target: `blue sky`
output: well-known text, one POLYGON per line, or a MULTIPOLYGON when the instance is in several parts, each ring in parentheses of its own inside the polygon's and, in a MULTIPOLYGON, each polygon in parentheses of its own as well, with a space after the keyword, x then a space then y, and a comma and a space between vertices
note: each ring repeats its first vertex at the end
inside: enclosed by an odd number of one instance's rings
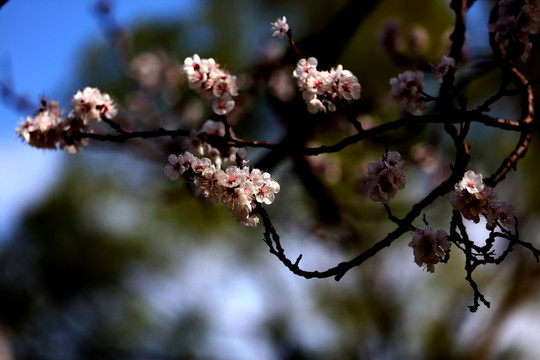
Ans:
MULTIPOLYGON (((10 83, 13 89, 37 104, 40 96, 45 96, 52 99, 67 92, 61 88, 73 74, 81 51, 86 44, 106 41, 92 10, 97 0, 9 0, 0 10, 0 81, 10 83)), ((0 109, 0 240, 10 231, 23 210, 40 199, 54 181, 62 162, 67 155, 61 152, 39 150, 28 147, 19 140, 14 131, 15 126, 26 114, 15 110, 13 106, 1 99, 0 109)), ((193 11, 195 6, 200 6, 204 1, 186 0, 117 0, 114 4, 115 17, 121 25, 127 27, 140 21, 155 18, 180 19, 187 16, 193 11)))

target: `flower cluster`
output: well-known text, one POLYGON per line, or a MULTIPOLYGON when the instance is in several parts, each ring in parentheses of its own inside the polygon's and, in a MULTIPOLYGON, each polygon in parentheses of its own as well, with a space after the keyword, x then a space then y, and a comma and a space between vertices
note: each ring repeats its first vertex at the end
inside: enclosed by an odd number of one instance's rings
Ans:
POLYGON ((520 43, 523 48, 521 58, 523 62, 527 61, 532 50, 533 45, 530 39, 531 35, 537 35, 540 31, 540 0, 503 0, 499 2, 498 15, 496 22, 489 25, 489 31, 495 33, 495 40, 501 43, 507 40, 512 44, 520 43))
POLYGON ((223 170, 218 167, 208 158, 200 158, 189 152, 185 152, 179 155, 171 154, 168 159, 169 163, 164 169, 164 173, 172 180, 176 180, 183 173, 190 171, 192 176, 196 196, 201 196, 214 203, 222 203, 230 210, 240 224, 247 227, 256 227, 260 219, 253 211, 257 203, 271 204, 275 199, 275 194, 281 190, 278 183, 272 179, 270 174, 255 168, 251 169, 247 166, 241 167, 232 165, 223 170))
POLYGON ((196 54, 192 57, 185 58, 184 64, 181 68, 181 71, 186 74, 188 79, 190 88, 213 100, 212 105, 213 111, 219 115, 225 115, 233 110, 235 103, 232 97, 238 95, 236 76, 233 76, 220 69, 219 64, 216 63, 214 59, 202 59, 196 54))
POLYGON ((326 112, 326 110, 335 111, 337 102, 343 99, 348 100, 356 100, 360 98, 361 87, 356 76, 349 71, 343 69, 342 65, 338 65, 338 67, 329 71, 319 71, 316 69, 318 62, 316 58, 311 57, 307 60, 303 58, 298 61, 296 69, 292 72, 297 81, 298 86, 307 105, 309 112, 314 114, 321 111, 326 112))
MULTIPOLYGON (((223 146, 219 149, 204 141, 208 136, 223 137, 226 135, 226 129, 224 123, 219 121, 207 120, 202 126, 200 131, 194 130, 192 131, 190 137, 190 146, 197 156, 209 158, 218 168, 226 167, 230 165, 236 164, 238 159, 241 163, 246 154, 245 148, 238 148, 231 146, 223 146)), ((229 129, 229 134, 227 135, 234 136, 232 129, 229 129)))
POLYGON ((436 232, 427 225, 423 230, 419 229, 413 232, 413 237, 411 241, 408 245, 413 248, 414 260, 417 265, 421 267, 425 265, 428 272, 434 273, 435 269, 435 264, 437 264, 444 255, 444 251, 450 249, 451 244, 447 239, 447 233, 443 230, 437 230, 436 232))
POLYGON ((456 69, 456 63, 454 58, 443 55, 439 63, 435 66, 434 67, 435 74, 433 78, 434 80, 438 80, 441 82, 443 81, 443 77, 447 74, 450 68, 456 69))
POLYGON ((398 190, 403 189, 406 183, 405 179, 405 175, 401 167, 404 161, 400 161, 401 155, 395 151, 390 151, 376 162, 372 162, 367 165, 367 178, 366 182, 368 189, 368 196, 374 201, 381 201, 384 205, 388 203, 389 199, 394 197, 398 190))
POLYGON ((117 110, 112 100, 108 94, 104 93, 102 94, 98 88, 85 87, 82 92, 80 89, 72 99, 71 103, 72 115, 76 118, 82 120, 84 126, 93 123, 100 122, 102 117, 111 119, 116 115, 117 110))
POLYGON ((390 95, 404 107, 406 111, 413 113, 419 110, 424 110, 427 106, 422 92, 424 87, 423 78, 423 73, 419 71, 407 71, 398 75, 397 79, 393 77, 390 81, 391 88, 390 95))
POLYGON ((271 29, 273 32, 272 36, 277 37, 280 39, 282 39, 289 29, 289 25, 287 23, 286 17, 284 16, 280 19, 275 20, 277 21, 270 24, 272 28, 271 29))
POLYGON ((26 121, 20 123, 16 130, 18 135, 32 146, 39 148, 57 149, 57 143, 61 149, 66 149, 69 153, 73 154, 80 150, 88 143, 88 139, 78 138, 73 134, 83 132, 92 132, 91 125, 101 121, 102 118, 113 118, 117 111, 115 106, 108 94, 103 94, 96 88, 87 87, 82 91, 78 91, 71 101, 71 111, 67 116, 63 118, 64 110, 59 108, 58 102, 42 100, 40 108, 34 117, 27 117, 26 121))
POLYGON ((469 170, 464 175, 461 181, 455 185, 454 189, 450 194, 450 202, 453 208, 458 211, 467 219, 478 223, 482 214, 487 220, 486 229, 493 230, 496 225, 495 221, 498 221, 501 226, 508 230, 515 228, 516 224, 514 207, 502 201, 499 201, 496 194, 493 189, 483 183, 482 175, 469 170))

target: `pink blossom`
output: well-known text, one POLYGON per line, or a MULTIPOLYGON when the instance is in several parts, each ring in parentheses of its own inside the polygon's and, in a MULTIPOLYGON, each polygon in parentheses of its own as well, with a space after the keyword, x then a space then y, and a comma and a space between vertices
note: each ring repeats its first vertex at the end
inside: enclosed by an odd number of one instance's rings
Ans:
POLYGON ((530 55, 533 45, 531 38, 539 33, 540 29, 540 0, 500 0, 496 21, 489 25, 489 31, 495 33, 495 41, 502 43, 507 41, 511 44, 518 44, 522 46, 521 61, 526 62, 530 55))
POLYGON ((435 270, 435 264, 439 263, 440 259, 445 255, 444 251, 449 250, 452 244, 447 239, 447 233, 443 230, 437 230, 436 232, 428 226, 423 229, 414 231, 412 240, 408 245, 413 248, 414 260, 419 267, 425 266, 427 271, 433 273, 435 270))
POLYGON ((228 166, 225 170, 220 169, 208 158, 195 156, 188 151, 180 155, 169 154, 169 162, 164 169, 164 174, 172 180, 176 180, 182 173, 189 172, 192 178, 193 189, 196 196, 200 196, 214 203, 222 203, 229 209, 239 223, 244 226, 253 227, 257 226, 259 219, 253 211, 257 203, 269 205, 274 202, 275 196, 280 190, 280 185, 267 173, 255 168, 251 169, 246 166, 241 168, 235 165, 228 166))
POLYGON ((280 20, 279 17, 276 21, 271 23, 271 29, 273 32, 272 36, 282 39, 289 29, 289 24, 288 26, 286 18, 284 15, 280 20))
POLYGON ((427 106, 422 93, 424 85, 423 80, 423 73, 419 71, 414 72, 412 71, 407 71, 398 75, 397 79, 393 77, 390 81, 391 88, 390 95, 402 105, 406 111, 414 113, 420 110, 424 110, 427 106))
POLYGON ((398 190, 403 189, 406 183, 404 173, 401 167, 403 162, 400 159, 401 157, 399 153, 395 151, 390 151, 384 158, 380 158, 377 162, 372 162, 367 165, 367 175, 366 184, 368 188, 368 196, 374 201, 379 201, 385 204, 387 204, 390 199, 394 197, 398 190))
POLYGON ((227 73, 221 69, 214 59, 201 59, 196 53, 193 57, 189 57, 184 60, 184 64, 180 70, 187 76, 190 88, 196 91, 200 94, 210 99, 213 99, 212 107, 215 113, 221 115, 225 115, 233 110, 235 103, 232 97, 237 96, 238 92, 236 77, 227 73))
POLYGON ((329 71, 317 71, 318 60, 312 57, 308 59, 301 59, 297 62, 297 66, 293 72, 293 77, 297 78, 297 86, 302 93, 302 97, 306 103, 310 113, 326 112, 327 110, 334 111, 337 109, 336 105, 340 100, 345 101, 356 100, 360 98, 361 85, 359 83, 357 77, 353 75, 350 71, 344 70, 341 64, 337 68, 333 68, 329 71))
POLYGON ((496 226, 497 220, 503 228, 510 230, 515 227, 515 220, 514 207, 502 201, 498 200, 497 195, 493 189, 483 183, 481 174, 477 174, 470 170, 465 173, 463 178, 455 185, 454 189, 450 194, 450 201, 452 208, 459 211, 465 219, 474 221, 477 224, 480 220, 480 215, 484 216, 486 220, 486 229, 493 230, 496 226))
POLYGON ((455 69, 456 65, 455 60, 451 57, 450 57, 443 55, 439 63, 434 67, 435 73, 433 77, 434 80, 438 80, 442 82, 443 81, 443 77, 448 73, 449 69, 455 69))
POLYGON ((101 121, 101 117, 105 117, 109 119, 113 118, 117 112, 116 107, 108 94, 104 93, 102 94, 98 88, 85 87, 81 92, 80 89, 72 99, 71 104, 72 111, 75 117, 82 119, 84 124, 101 121))

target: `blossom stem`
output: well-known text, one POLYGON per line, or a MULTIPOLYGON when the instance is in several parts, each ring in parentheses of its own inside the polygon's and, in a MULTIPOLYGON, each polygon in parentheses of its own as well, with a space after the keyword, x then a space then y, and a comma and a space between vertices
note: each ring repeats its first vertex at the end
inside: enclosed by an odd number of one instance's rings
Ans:
POLYGON ((293 34, 291 29, 290 28, 287 32, 287 34, 290 46, 291 46, 298 55, 300 59, 304 58, 304 56, 301 50, 295 45, 293 34))

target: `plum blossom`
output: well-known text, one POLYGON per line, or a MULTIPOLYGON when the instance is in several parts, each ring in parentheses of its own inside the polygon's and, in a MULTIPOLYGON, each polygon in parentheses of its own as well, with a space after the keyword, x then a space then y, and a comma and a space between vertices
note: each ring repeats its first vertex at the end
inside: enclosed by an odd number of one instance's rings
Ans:
POLYGON ((168 158, 169 163, 164 168, 164 174, 172 180, 176 180, 183 173, 189 174, 192 179, 195 195, 202 197, 214 203, 221 203, 229 209, 238 222, 244 226, 251 227, 257 226, 259 219, 253 211, 257 204, 270 204, 274 202, 275 196, 280 190, 279 184, 267 173, 255 168, 251 169, 246 166, 240 167, 232 165, 223 170, 206 157, 198 157, 189 152, 177 155, 171 154, 168 158))
MULTIPOLYGON (((202 126, 200 131, 192 130, 190 137, 190 147, 197 156, 209 158, 218 168, 225 167, 237 163, 237 160, 241 162, 245 154, 245 149, 231 146, 225 147, 218 149, 205 141, 208 135, 222 137, 227 135, 225 126, 223 122, 211 120, 207 120, 202 126)), ((229 135, 234 136, 232 129, 229 129, 229 135)))
POLYGON ((177 180, 189 167, 194 157, 190 152, 187 152, 182 155, 178 155, 170 154, 168 160, 169 164, 165 166, 164 170, 164 174, 169 177, 170 180, 173 181, 177 180))
POLYGON ((393 77, 390 81, 391 88, 390 95, 403 106, 405 110, 414 113, 420 110, 424 110, 427 106, 422 92, 424 87, 423 78, 423 73, 419 71, 407 71, 398 75, 397 79, 393 77))
POLYGON ((276 21, 271 23, 271 31, 274 31, 273 32, 272 36, 277 37, 280 39, 282 39, 289 29, 289 25, 287 24, 287 20, 285 16, 284 16, 280 19, 279 17, 276 21))
POLYGON ((104 118, 110 119, 116 115, 117 110, 110 96, 96 88, 85 87, 82 91, 78 91, 71 100, 71 112, 64 117, 65 110, 60 108, 58 102, 42 100, 40 108, 33 117, 27 117, 15 130, 18 135, 31 146, 39 148, 54 149, 58 148, 67 150, 70 154, 74 154, 88 144, 88 139, 79 135, 93 132, 92 126, 104 118))
POLYGON ((435 73, 433 77, 434 80, 438 80, 442 83, 443 78, 448 72, 450 68, 451 68, 455 69, 456 67, 455 59, 452 59, 454 58, 443 55, 439 63, 434 67, 435 73))
POLYGON ((84 124, 95 123, 101 121, 101 117, 105 117, 109 119, 113 118, 117 112, 115 105, 109 95, 105 93, 102 94, 98 88, 86 87, 81 91, 79 90, 73 98, 71 102, 71 108, 74 116, 81 119, 84 124))
POLYGON ((225 115, 233 110, 235 104, 233 97, 238 95, 238 91, 236 77, 222 70, 213 58, 207 59, 201 59, 196 53, 193 57, 189 57, 184 60, 184 64, 180 70, 187 76, 190 88, 202 95, 213 100, 212 107, 215 113, 219 115, 225 115))
POLYGON ((360 99, 361 86, 358 81, 357 77, 352 74, 349 70, 344 70, 342 65, 338 65, 337 68, 333 68, 329 71, 317 71, 318 60, 312 57, 307 59, 301 59, 297 62, 297 66, 293 72, 293 77, 297 78, 297 84, 310 113, 326 112, 327 109, 332 112, 336 110, 336 105, 341 102, 360 99))
POLYGON ((57 143, 61 137, 62 127, 62 120, 61 116, 64 110, 59 108, 58 102, 54 101, 42 101, 41 108, 39 109, 34 117, 28 116, 24 122, 21 122, 15 130, 18 135, 31 146, 38 148, 57 149, 57 143))
POLYGON ((255 168, 250 171, 252 172, 247 173, 248 168, 244 167, 243 171, 246 173, 246 177, 255 187, 254 195, 257 202, 262 203, 269 205, 275 200, 275 194, 280 191, 280 186, 277 182, 272 179, 270 174, 255 168))
POLYGON ((482 176, 469 169, 464 175, 460 182, 455 185, 454 189, 450 194, 450 202, 453 209, 459 211, 465 219, 474 221, 477 224, 480 220, 480 215, 484 216, 487 222, 485 227, 489 230, 494 230, 497 220, 504 229, 510 230, 514 228, 516 224, 515 219, 515 208, 503 201, 499 201, 497 195, 493 189, 483 183, 482 176))
POLYGON ((201 127, 200 133, 205 133, 209 135, 220 136, 222 137, 226 135, 226 131, 224 123, 222 122, 211 120, 207 120, 201 127))
POLYGON ((508 41, 510 45, 519 44, 522 49, 521 58, 525 63, 528 59, 532 50, 533 43, 531 41, 531 37, 540 33, 540 0, 501 0, 499 4, 496 22, 489 24, 489 31, 495 33, 495 41, 501 43, 508 41))
POLYGON ((465 173, 463 177, 458 184, 458 188, 463 191, 464 190, 471 194, 477 194, 481 192, 484 188, 483 177, 481 173, 477 174, 470 170, 465 173))
POLYGON ((225 115, 230 112, 234 109, 235 103, 234 101, 229 95, 221 97, 215 99, 212 103, 212 108, 215 113, 219 115, 225 115))
POLYGON ((369 197, 374 201, 379 201, 386 205, 390 199, 394 197, 398 190, 403 189, 406 183, 405 179, 405 175, 401 167, 404 162, 400 160, 401 156, 398 151, 391 151, 377 161, 369 163, 367 166, 367 177, 366 182, 369 197))
POLYGON ((427 226, 421 230, 419 229, 413 232, 413 237, 408 246, 413 248, 414 262, 420 267, 425 266, 427 271, 433 273, 435 270, 435 264, 439 263, 440 259, 445 255, 444 251, 449 250, 452 244, 447 239, 447 233, 443 230, 438 230, 435 232, 431 227, 427 226))
POLYGON ((220 185, 224 187, 233 188, 237 187, 245 182, 245 176, 240 169, 236 166, 228 166, 225 171, 222 171, 217 174, 217 178, 220 185))

